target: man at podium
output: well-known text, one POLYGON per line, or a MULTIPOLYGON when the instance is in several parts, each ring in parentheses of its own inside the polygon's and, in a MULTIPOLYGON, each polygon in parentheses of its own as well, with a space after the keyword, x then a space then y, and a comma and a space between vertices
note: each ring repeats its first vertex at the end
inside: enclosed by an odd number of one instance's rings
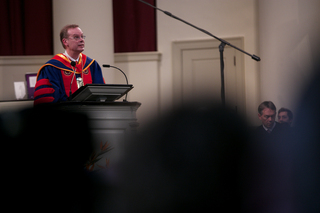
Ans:
POLYGON ((68 25, 63 28, 60 33, 60 40, 65 51, 65 52, 56 55, 42 66, 38 71, 37 80, 35 87, 34 100, 34 105, 45 103, 53 103, 66 101, 71 94, 75 92, 78 88, 87 84, 104 84, 101 68, 99 64, 95 60, 88 57, 83 53, 85 46, 85 36, 78 25, 72 24, 74 25, 68 25))

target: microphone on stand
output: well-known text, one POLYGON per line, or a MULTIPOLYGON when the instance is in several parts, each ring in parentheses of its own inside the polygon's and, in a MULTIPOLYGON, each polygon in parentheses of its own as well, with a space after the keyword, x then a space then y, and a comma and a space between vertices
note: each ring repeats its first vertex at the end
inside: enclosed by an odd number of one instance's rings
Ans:
POLYGON ((219 47, 220 56, 220 60, 221 80, 221 98, 223 106, 225 105, 225 97, 224 78, 224 66, 223 53, 225 45, 227 45, 241 52, 250 56, 254 60, 259 61, 261 60, 259 56, 253 55, 237 47, 222 39, 215 36, 207 31, 196 26, 174 15, 167 11, 165 11, 153 5, 142 0, 137 0, 153 8, 162 12, 167 15, 184 23, 208 35, 220 41, 221 41, 221 43, 219 47))
MULTIPOLYGON (((114 68, 118 70, 123 73, 123 74, 125 77, 127 85, 128 85, 128 80, 126 75, 120 68, 106 64, 104 64, 103 67, 107 68, 111 68, 109 67, 114 68)), ((124 100, 122 101, 127 102, 127 94, 126 92, 126 96, 124 100)))
MULTIPOLYGON (((76 74, 76 72, 77 71, 73 70, 74 71, 74 75, 73 76, 70 84, 69 99, 71 99, 72 92, 71 89, 72 83, 74 78, 76 74)), ((71 61, 71 66, 74 67, 76 66, 76 62, 75 61, 71 61)))

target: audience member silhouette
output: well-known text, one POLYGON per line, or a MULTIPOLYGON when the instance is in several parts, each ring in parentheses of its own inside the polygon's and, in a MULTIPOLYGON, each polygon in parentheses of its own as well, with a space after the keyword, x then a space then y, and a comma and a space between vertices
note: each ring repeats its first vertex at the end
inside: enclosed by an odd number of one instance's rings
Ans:
POLYGON ((320 212, 320 169, 320 133, 319 129, 320 123, 320 113, 319 109, 320 99, 320 76, 318 71, 320 67, 319 65, 314 71, 315 75, 312 81, 307 88, 302 97, 296 114, 295 136, 292 144, 294 147, 294 155, 295 155, 292 174, 294 182, 294 195, 296 207, 296 212, 304 212, 309 213, 316 212, 320 212))
POLYGON ((106 191, 103 185, 95 175, 84 170, 84 165, 93 151, 91 137, 87 117, 81 114, 62 111, 48 107, 40 107, 36 109, 27 109, 20 112, 8 112, 0 114, 0 132, 2 144, 2 158, 4 174, 2 180, 5 185, 2 191, 4 204, 3 208, 8 209, 13 212, 27 211, 38 212, 95 212, 95 206, 99 197, 104 197, 106 191))
POLYGON ((186 107, 168 114, 160 121, 153 122, 141 133, 130 142, 125 143, 123 156, 115 168, 111 168, 116 176, 113 198, 110 204, 110 212, 128 212, 132 213, 157 212, 214 212, 222 210, 226 212, 237 212, 241 211, 244 197, 242 181, 244 168, 242 168, 245 155, 245 148, 248 140, 247 127, 242 119, 227 109, 214 106, 209 107, 186 107))

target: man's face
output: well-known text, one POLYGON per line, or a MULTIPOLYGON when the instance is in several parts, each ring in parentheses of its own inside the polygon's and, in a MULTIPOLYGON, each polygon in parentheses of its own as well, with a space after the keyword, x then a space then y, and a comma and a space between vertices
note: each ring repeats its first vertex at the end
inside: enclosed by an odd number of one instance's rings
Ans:
POLYGON ((276 115, 276 111, 269 108, 266 108, 262 110, 262 114, 258 114, 258 116, 262 123, 266 128, 271 128, 274 124, 276 115))
POLYGON ((279 123, 286 123, 290 124, 291 122, 291 120, 290 120, 288 115, 287 112, 283 111, 285 112, 280 112, 278 115, 278 119, 279 123))
POLYGON ((66 51, 67 50, 77 53, 82 53, 80 52, 84 51, 85 43, 83 36, 84 36, 82 30, 78 27, 76 28, 72 28, 68 30, 69 37, 65 39, 64 38, 64 43, 66 47, 66 51))

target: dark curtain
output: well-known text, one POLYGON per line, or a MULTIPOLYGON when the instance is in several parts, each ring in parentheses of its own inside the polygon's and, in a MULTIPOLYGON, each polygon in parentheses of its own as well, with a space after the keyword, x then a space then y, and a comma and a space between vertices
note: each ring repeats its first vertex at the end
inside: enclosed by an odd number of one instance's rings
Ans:
MULTIPOLYGON (((158 50, 157 49, 156 32, 156 14, 155 9, 137 0, 113 0, 113 11, 114 33, 114 49, 115 53, 126 52, 154 51, 158 50)), ((143 0, 155 6, 157 0, 143 0)))
POLYGON ((0 39, 0 56, 25 55, 49 55, 53 54, 53 39, 52 32, 53 34, 52 13, 52 0, 0 0, 0 24, 1 28, 0 39))

